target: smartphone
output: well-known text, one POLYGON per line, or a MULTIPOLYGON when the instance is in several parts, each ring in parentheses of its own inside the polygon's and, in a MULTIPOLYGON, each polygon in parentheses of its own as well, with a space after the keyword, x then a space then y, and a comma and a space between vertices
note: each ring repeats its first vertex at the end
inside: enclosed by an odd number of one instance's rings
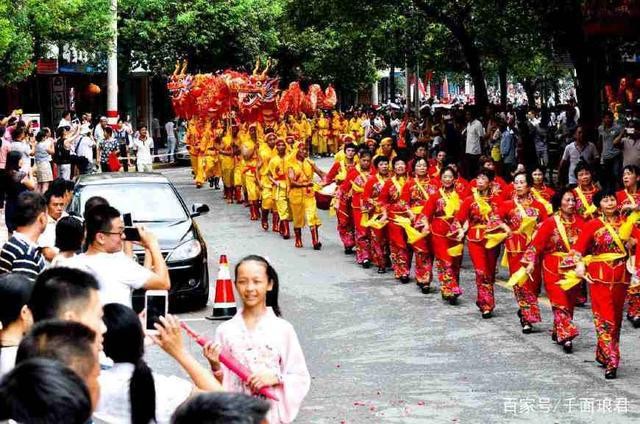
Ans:
POLYGON ((166 316, 168 312, 168 291, 164 290, 148 290, 145 294, 145 302, 146 316, 145 329, 147 333, 158 333, 154 326, 155 323, 160 323, 159 318, 162 316, 166 316))
POLYGON ((139 230, 133 226, 132 216, 131 213, 126 213, 122 215, 123 219, 124 227, 125 225, 124 231, 125 239, 128 241, 141 241, 139 230))

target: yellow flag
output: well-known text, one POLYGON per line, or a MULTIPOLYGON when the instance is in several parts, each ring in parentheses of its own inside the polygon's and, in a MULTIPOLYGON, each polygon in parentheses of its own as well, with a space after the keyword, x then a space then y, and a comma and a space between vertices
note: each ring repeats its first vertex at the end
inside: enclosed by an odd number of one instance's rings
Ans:
POLYGON ((633 211, 626 219, 624 223, 621 226, 619 231, 620 239, 626 242, 631 237, 631 233, 633 229, 634 224, 640 219, 640 211, 633 211))
POLYGON ((463 243, 459 243, 449 248, 447 251, 448 254, 453 257, 461 256, 463 252, 463 243))
POLYGON ((577 276, 575 270, 570 270, 564 274, 564 278, 557 283, 562 290, 566 291, 570 289, 580 283, 583 280, 577 276))
POLYGON ((521 286, 526 282, 529 277, 527 273, 526 272, 526 268, 522 267, 521 268, 520 268, 513 274, 512 274, 507 283, 508 288, 509 287, 514 287, 517 283, 517 285, 521 286))

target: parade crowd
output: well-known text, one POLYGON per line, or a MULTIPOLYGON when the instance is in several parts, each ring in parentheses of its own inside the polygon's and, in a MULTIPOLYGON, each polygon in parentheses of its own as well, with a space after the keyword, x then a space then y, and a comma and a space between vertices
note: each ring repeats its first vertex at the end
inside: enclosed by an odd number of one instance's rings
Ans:
POLYGON ((541 318, 538 300, 543 287, 553 307, 552 339, 570 354, 579 331, 573 320, 574 309, 590 300, 597 337, 596 360, 604 367, 606 379, 616 378, 620 359, 619 339, 624 310, 635 328, 640 327, 640 271, 635 267, 639 232, 640 123, 638 115, 618 116, 606 111, 597 130, 589 131, 579 120, 579 110, 573 101, 552 111, 519 108, 498 111, 491 107, 482 113, 473 107, 443 109, 425 108, 419 116, 377 110, 321 113, 311 118, 302 115, 267 124, 246 124, 230 119, 223 121, 194 120, 189 122, 186 139, 198 188, 208 179, 217 190, 221 178, 227 203, 245 203, 251 220, 259 220, 265 232, 270 228, 288 240, 292 221, 296 248, 302 248, 302 228, 309 227, 313 249, 321 249, 317 208, 328 209, 337 217, 337 230, 347 255, 355 254, 355 263, 383 274, 390 269, 397 280, 408 284, 413 267, 415 281, 423 293, 429 294, 436 274, 443 299, 454 306, 462 292, 459 282, 462 253, 466 244, 475 272, 476 304, 483 319, 491 319, 495 306, 494 290, 498 263, 508 269, 523 333, 530 334, 541 318), (334 156, 333 166, 325 173, 310 157, 334 156))
MULTIPOLYGON (((133 290, 169 290, 172 284, 156 235, 142 227, 137 228, 141 241, 125 240, 123 216, 102 197, 92 197, 85 202, 83 216, 68 215, 66 211, 72 199, 75 184, 70 177, 87 171, 78 162, 56 163, 58 177, 35 181, 31 168, 32 144, 26 136, 30 126, 12 115, 2 122, 11 142, 2 144, 2 201, 9 238, 0 249, 0 422, 41 423, 195 423, 288 423, 294 420, 309 389, 311 379, 294 328, 282 318, 278 299, 279 275, 263 257, 249 256, 237 263, 235 270, 236 288, 244 307, 230 320, 217 327, 215 337, 204 345, 202 353, 206 368, 191 354, 183 338, 181 324, 177 317, 168 314, 154 323, 155 333, 147 332, 145 310, 137 314, 132 308, 133 290), (181 367, 189 379, 154 372, 145 359, 145 346, 158 345, 181 367), (220 359, 222 351, 231 352, 236 361, 250 371, 248 376, 242 377, 231 371, 220 359), (274 394, 272 400, 256 393, 268 387, 274 394), (145 252, 139 259, 134 251, 134 243, 145 252)), ((61 122, 59 142, 79 145, 87 138, 89 117, 86 124, 61 122)), ((98 144, 98 153, 117 131, 103 124, 98 125, 105 137, 98 144)), ((145 128, 141 127, 134 140, 145 142, 145 128)), ((110 151, 123 155, 116 140, 110 151)), ((122 171, 128 164, 120 155, 119 167, 122 171)), ((37 176, 42 173, 35 154, 37 176)), ((142 152, 137 149, 138 165, 142 152)))

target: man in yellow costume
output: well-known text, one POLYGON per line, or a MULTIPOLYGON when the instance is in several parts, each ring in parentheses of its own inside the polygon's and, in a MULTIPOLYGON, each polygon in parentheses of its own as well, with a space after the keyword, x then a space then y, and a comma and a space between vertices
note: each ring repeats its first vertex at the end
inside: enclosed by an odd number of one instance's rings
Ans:
POLYGON ((302 236, 301 232, 306 223, 309 226, 312 238, 312 242, 314 250, 320 250, 321 246, 319 239, 318 227, 322 224, 317 214, 315 194, 313 180, 314 173, 323 178, 325 175, 308 156, 308 150, 305 142, 299 142, 296 147, 296 153, 288 162, 289 201, 293 222, 295 237, 295 246, 299 248, 303 247, 302 242, 302 236))
POLYGON ((209 186, 215 188, 215 190, 219 190, 219 182, 221 174, 220 161, 220 156, 216 144, 216 140, 220 137, 221 129, 218 121, 214 129, 211 120, 208 120, 205 125, 202 138, 206 145, 206 149, 204 159, 205 176, 209 182, 209 186))
POLYGON ((279 232, 285 240, 290 238, 290 229, 289 225, 290 217, 290 210, 288 198, 287 167, 287 157, 286 144, 284 138, 277 138, 275 145, 276 153, 269 162, 268 171, 268 175, 273 187, 273 198, 279 219, 279 232))
POLYGON ((195 180, 196 187, 201 188, 205 180, 205 165, 204 161, 206 146, 202 137, 204 129, 204 120, 200 120, 196 118, 192 118, 188 123, 185 139, 185 143, 190 156, 191 165, 195 180))
POLYGON ((260 181, 261 199, 262 199, 261 206, 262 210, 261 219, 262 228, 267 232, 269 227, 268 218, 269 212, 272 211, 272 232, 279 232, 279 223, 278 212, 274 200, 274 186, 269 177, 269 163, 276 153, 274 149, 277 137, 275 133, 269 129, 265 136, 265 142, 261 143, 258 152, 258 168, 260 181))
POLYGON ((317 115, 319 115, 316 121, 316 133, 317 141, 315 144, 317 148, 317 153, 321 156, 326 156, 327 152, 327 146, 328 138, 330 130, 330 122, 324 114, 320 110, 317 115))

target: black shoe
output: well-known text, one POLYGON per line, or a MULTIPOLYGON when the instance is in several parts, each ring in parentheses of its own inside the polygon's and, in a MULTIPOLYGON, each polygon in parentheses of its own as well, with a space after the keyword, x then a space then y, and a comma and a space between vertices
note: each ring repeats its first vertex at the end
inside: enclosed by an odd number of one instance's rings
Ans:
POLYGON ((421 288, 421 292, 424 294, 429 294, 431 291, 431 289, 429 285, 423 285, 421 288))
POLYGON ((580 303, 576 303, 575 306, 578 307, 584 307, 586 306, 586 302, 578 302, 580 303))
POLYGON ((457 305, 457 296, 453 295, 455 296, 452 296, 447 299, 450 305, 457 305))
POLYGON ((410 282, 409 276, 404 275, 406 276, 400 276, 400 281, 402 284, 406 284, 410 282))
POLYGON ((213 179, 209 179, 209 186, 211 189, 214 185, 213 179))
POLYGON ((364 260, 362 263, 362 267, 365 269, 369 269, 371 265, 371 262, 368 260, 364 260))
POLYGON ((558 341, 557 339, 557 335, 556 333, 552 333, 551 338, 553 342, 557 342, 558 341))
POLYGON ((347 247, 349 248, 345 248, 344 251, 345 255, 350 255, 354 253, 353 248, 354 247, 347 247))
POLYGON ((636 316, 634 317, 628 317, 629 320, 632 324, 634 328, 640 328, 640 316, 636 316))
POLYGON ((382 274, 386 273, 386 269, 383 267, 378 267, 377 272, 378 274, 382 274))
POLYGON ((605 379, 616 379, 617 375, 617 368, 612 368, 614 369, 607 370, 605 373, 605 379))
POLYGON ((482 314, 482 318, 484 319, 488 319, 492 318, 492 311, 483 311, 482 314))
POLYGON ((571 354, 573 349, 573 346, 571 341, 566 341, 565 343, 564 341, 563 348, 564 352, 568 354, 571 354))
POLYGON ((533 330, 533 328, 531 324, 527 323, 523 323, 522 326, 522 333, 525 334, 531 334, 533 330))

